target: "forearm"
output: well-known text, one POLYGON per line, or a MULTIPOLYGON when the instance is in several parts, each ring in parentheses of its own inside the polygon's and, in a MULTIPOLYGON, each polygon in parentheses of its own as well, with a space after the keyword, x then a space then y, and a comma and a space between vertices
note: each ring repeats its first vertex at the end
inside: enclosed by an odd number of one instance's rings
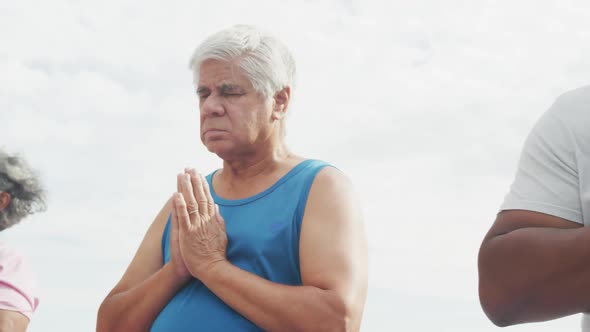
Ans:
POLYGON ((337 296, 336 292, 311 286, 291 286, 274 283, 237 267, 228 262, 219 263, 206 277, 201 279, 210 290, 229 306, 266 331, 344 331, 348 329, 349 320, 347 307, 343 300, 337 296))
POLYGON ((171 264, 166 264, 157 272, 150 277, 131 289, 109 295, 103 302, 100 307, 98 315, 97 332, 102 332, 123 331, 127 332, 136 331, 147 331, 150 327, 157 316, 164 307, 185 284, 187 280, 179 280, 172 270, 171 264))
POLYGON ((483 308, 494 323, 503 326, 521 323, 548 320, 590 310, 590 229, 586 228, 565 229, 545 228, 523 228, 484 240, 479 256, 480 298, 483 308))

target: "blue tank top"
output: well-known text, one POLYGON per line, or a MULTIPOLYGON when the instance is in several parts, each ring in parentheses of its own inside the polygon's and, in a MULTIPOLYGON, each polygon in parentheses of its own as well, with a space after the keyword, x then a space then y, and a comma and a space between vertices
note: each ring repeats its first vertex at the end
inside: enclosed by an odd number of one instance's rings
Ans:
MULTIPOLYGON (((241 200, 226 200, 216 195, 211 184, 213 173, 207 176, 213 198, 225 220, 228 238, 227 259, 236 266, 273 282, 289 285, 301 285, 299 258, 299 240, 302 220, 309 191, 316 174, 328 164, 315 160, 305 160, 297 165, 271 187, 256 195, 241 200)), ((151 332, 216 331, 263 331, 223 302, 202 283, 197 279, 193 279, 179 291, 163 309, 155 320, 151 328, 151 332)), ((169 244, 170 216, 162 236, 162 250, 165 264, 170 259, 169 244)))

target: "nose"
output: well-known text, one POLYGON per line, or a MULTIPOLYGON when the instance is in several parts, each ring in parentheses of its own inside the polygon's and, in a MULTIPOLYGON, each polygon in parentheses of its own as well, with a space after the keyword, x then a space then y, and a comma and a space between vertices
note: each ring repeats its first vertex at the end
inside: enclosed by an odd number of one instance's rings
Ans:
POLYGON ((212 94, 200 102, 200 109, 202 114, 206 116, 221 116, 225 114, 225 110, 221 97, 216 95, 212 94))

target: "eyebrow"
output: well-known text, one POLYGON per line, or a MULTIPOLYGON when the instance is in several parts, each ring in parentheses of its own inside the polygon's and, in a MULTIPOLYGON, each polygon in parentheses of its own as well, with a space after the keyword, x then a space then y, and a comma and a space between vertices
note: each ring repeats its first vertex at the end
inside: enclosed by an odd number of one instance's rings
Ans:
MULTIPOLYGON (((245 92, 245 91, 240 85, 228 83, 227 84, 223 84, 218 87, 216 89, 222 93, 235 92, 237 91, 241 92, 245 92)), ((210 92, 210 89, 207 87, 198 87, 196 91, 197 94, 199 95, 210 92)))
POLYGON ((242 87, 236 84, 223 84, 218 88, 222 93, 224 92, 239 91, 243 91, 242 87))
POLYGON ((200 95, 209 91, 209 89, 205 87, 198 87, 196 91, 197 94, 200 95))

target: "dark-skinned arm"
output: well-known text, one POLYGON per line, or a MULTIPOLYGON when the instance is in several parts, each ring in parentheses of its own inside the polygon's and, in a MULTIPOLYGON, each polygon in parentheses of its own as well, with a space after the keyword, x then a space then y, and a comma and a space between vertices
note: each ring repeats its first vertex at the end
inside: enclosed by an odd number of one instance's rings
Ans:
POLYGON ((479 252, 478 264, 479 272, 479 293, 481 304, 486 314, 495 325, 504 326, 549 320, 590 310, 590 229, 572 221, 537 212, 521 210, 508 210, 499 213, 494 224, 484 239, 479 252))

